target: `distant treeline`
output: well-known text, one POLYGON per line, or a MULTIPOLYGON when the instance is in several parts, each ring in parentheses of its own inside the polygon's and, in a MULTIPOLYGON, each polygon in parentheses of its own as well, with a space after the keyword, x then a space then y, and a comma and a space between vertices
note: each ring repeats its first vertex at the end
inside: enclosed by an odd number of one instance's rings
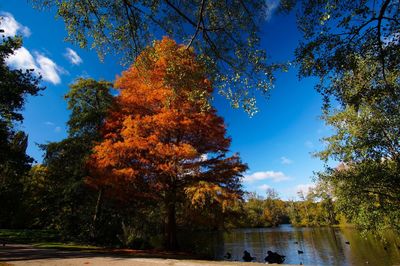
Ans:
POLYGON ((300 200, 284 200, 280 199, 276 191, 272 189, 268 189, 264 197, 253 193, 247 193, 246 200, 242 203, 240 212, 240 219, 229 225, 233 227, 271 227, 289 223, 295 226, 303 227, 314 226, 326 226, 337 225, 340 221, 344 221, 343 215, 335 208, 333 199, 324 192, 320 190, 322 186, 317 186, 316 188, 309 191, 306 195, 299 193, 300 200))

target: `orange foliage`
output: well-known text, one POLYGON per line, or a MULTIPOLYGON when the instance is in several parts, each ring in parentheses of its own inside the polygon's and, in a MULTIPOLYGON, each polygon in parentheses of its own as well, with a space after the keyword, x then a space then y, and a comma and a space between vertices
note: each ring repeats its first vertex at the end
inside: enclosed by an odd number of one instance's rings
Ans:
POLYGON ((211 83, 206 77, 204 67, 197 61, 194 53, 167 37, 144 50, 135 63, 117 79, 115 86, 121 92, 116 100, 117 109, 111 112, 105 123, 104 129, 104 140, 95 147, 90 162, 93 172, 93 178, 89 180, 91 184, 115 191, 120 195, 127 191, 127 187, 132 188, 130 196, 135 196, 135 192, 151 194, 167 205, 188 199, 195 206, 200 206, 212 198, 226 208, 228 201, 239 198, 241 194, 240 180, 241 174, 246 168, 237 156, 225 157, 230 144, 230 139, 226 137, 226 131, 223 120, 209 104, 212 91, 211 83))

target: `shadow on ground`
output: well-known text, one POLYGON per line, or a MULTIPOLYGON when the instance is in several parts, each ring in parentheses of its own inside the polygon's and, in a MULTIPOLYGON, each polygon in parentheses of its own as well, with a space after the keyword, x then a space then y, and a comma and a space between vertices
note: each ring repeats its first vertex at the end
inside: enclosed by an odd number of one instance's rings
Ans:
POLYGON ((205 259, 207 258, 195 256, 196 255, 180 252, 171 252, 156 250, 148 250, 144 251, 140 250, 122 249, 88 249, 82 250, 58 249, 50 248, 52 249, 36 248, 31 245, 15 244, 12 244, 0 247, 0 262, 6 262, 30 260, 51 259, 60 259, 83 258, 108 257, 115 259, 122 258, 120 259, 133 258, 150 258, 173 259, 205 259))

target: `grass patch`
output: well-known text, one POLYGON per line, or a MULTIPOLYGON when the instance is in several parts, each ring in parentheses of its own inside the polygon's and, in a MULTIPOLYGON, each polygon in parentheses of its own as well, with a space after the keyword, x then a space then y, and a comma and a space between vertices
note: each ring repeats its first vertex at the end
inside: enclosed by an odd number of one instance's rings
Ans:
POLYGON ((8 243, 12 243, 21 244, 19 243, 29 244, 41 242, 52 242, 59 241, 59 237, 56 231, 50 230, 44 230, 24 229, 0 229, 0 240, 8 243))
POLYGON ((99 247, 93 246, 80 243, 70 242, 66 243, 64 242, 60 242, 61 239, 55 230, 45 230, 23 229, 0 229, 0 243, 3 242, 11 244, 31 244, 35 247, 40 248, 49 248, 71 250, 80 250, 85 251, 102 249, 99 247))
POLYGON ((94 250, 101 249, 101 247, 94 246, 90 245, 85 245, 77 243, 72 243, 74 242, 69 243, 55 242, 44 242, 42 243, 37 243, 33 245, 34 247, 41 248, 50 248, 59 249, 78 250, 94 250))

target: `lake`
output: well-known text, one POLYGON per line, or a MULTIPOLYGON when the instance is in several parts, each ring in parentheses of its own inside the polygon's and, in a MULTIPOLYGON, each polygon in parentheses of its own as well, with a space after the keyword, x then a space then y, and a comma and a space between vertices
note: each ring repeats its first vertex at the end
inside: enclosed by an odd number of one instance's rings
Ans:
POLYGON ((312 228, 296 228, 289 225, 281 225, 280 227, 274 228, 257 228, 235 229, 228 232, 201 233, 195 236, 191 234, 191 241, 195 240, 192 245, 196 252, 206 254, 218 260, 225 260, 224 255, 228 252, 232 254, 231 260, 241 261, 244 249, 249 251, 254 258, 259 262, 263 262, 268 250, 270 250, 286 256, 285 263, 290 264, 319 265, 400 265, 400 240, 391 238, 386 245, 372 237, 362 237, 357 230, 350 228, 332 228, 328 227, 312 228), (300 255, 298 250, 303 251, 300 255))

